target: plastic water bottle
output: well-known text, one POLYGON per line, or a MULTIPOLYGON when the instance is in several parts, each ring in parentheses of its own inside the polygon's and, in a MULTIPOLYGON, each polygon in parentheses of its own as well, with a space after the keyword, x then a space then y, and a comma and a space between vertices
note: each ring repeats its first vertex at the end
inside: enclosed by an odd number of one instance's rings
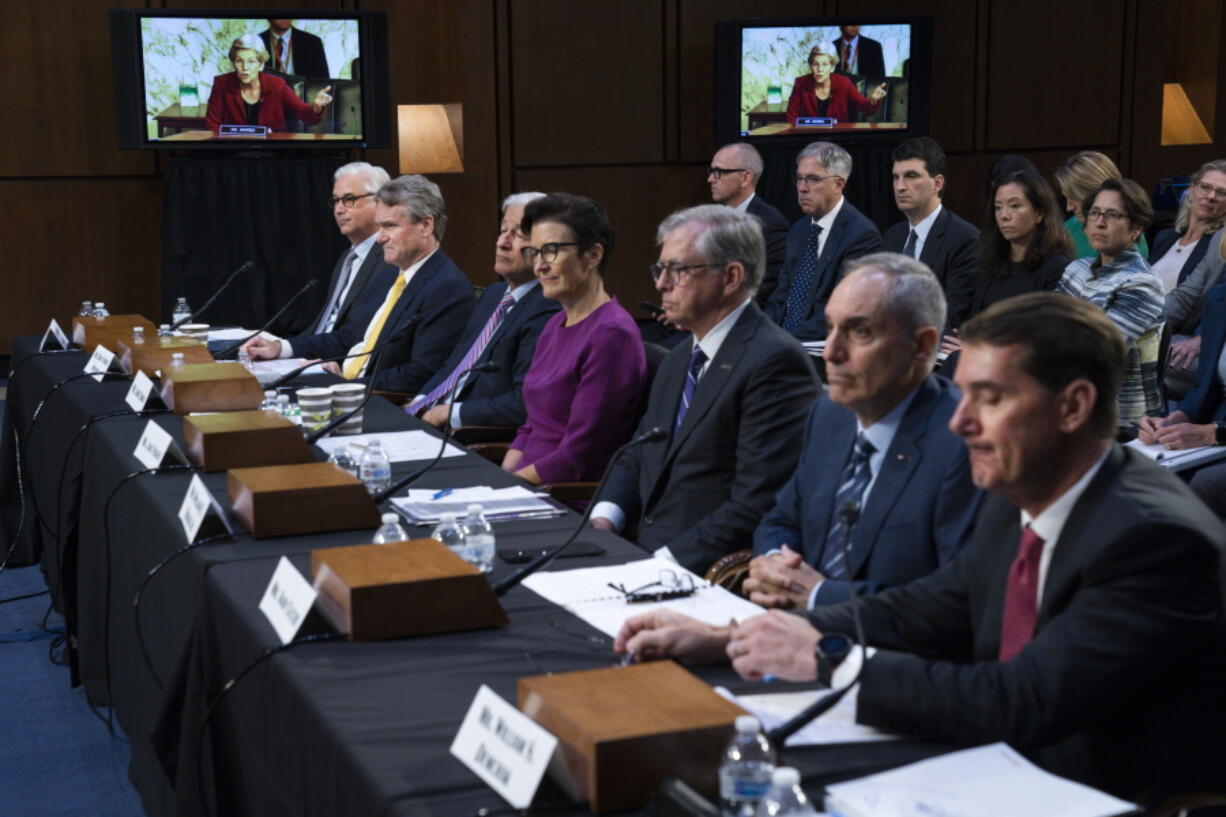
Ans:
POLYGON ((132 340, 134 344, 144 344, 144 328, 138 325, 133 327, 132 332, 132 340))
POLYGON ((262 411, 270 413, 280 413, 278 408, 277 399, 277 392, 273 390, 266 390, 264 393, 264 398, 260 408, 262 411))
POLYGON ((799 771, 792 767, 778 767, 772 773, 769 788, 759 804, 756 817, 812 817, 817 813, 801 788, 799 771))
POLYGON ((466 558, 464 550, 465 540, 465 532, 461 525, 457 523, 456 513, 445 513, 440 515, 440 522, 431 532, 430 537, 440 542, 462 558, 466 558))
POLYGON ((467 514, 462 525, 465 539, 462 557, 485 573, 492 570, 495 551, 495 535, 492 527, 484 515, 482 505, 478 503, 469 504, 467 514))
POLYGON ((760 802, 769 788, 775 766, 775 758, 773 750, 765 735, 761 732, 758 720, 753 715, 741 715, 735 720, 735 733, 726 746, 719 771, 721 808, 725 817, 753 817, 760 802))
POLYGON ((171 367, 182 368, 185 366, 184 357, 184 353, 176 352, 172 354, 171 367))
POLYGON ((390 485, 391 475, 391 461, 379 440, 372 440, 366 447, 360 461, 360 477, 370 494, 375 494, 385 489, 390 485))
POLYGON ((160 324, 157 334, 159 338, 171 337, 172 335, 169 324, 160 324))
POLYGON ((78 313, 78 317, 91 317, 93 314, 93 302, 87 300, 82 302, 81 308, 78 313))
POLYGON ((349 446, 337 446, 329 457, 328 461, 337 467, 355 477, 360 479, 360 468, 358 464, 358 460, 353 456, 349 446))
POLYGON ((249 351, 245 346, 241 346, 238 350, 237 357, 238 362, 246 369, 250 369, 252 364, 249 351))
POLYGON ((179 297, 172 311, 172 324, 180 326, 191 321, 192 313, 191 307, 189 306, 185 297, 179 297))
POLYGON ((384 544, 408 540, 407 531, 400 525, 398 514, 389 512, 381 515, 382 524, 375 534, 373 540, 373 544, 384 544))
POLYGON ((110 315, 109 311, 106 308, 104 302, 95 302, 91 315, 95 318, 102 318, 110 315))

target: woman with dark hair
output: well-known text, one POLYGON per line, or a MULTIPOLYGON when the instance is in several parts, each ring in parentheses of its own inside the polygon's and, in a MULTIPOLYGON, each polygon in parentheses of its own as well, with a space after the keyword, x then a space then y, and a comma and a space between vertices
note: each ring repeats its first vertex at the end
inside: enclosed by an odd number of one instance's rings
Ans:
POLYGON ((838 63, 837 57, 825 52, 819 46, 811 49, 808 60, 811 73, 795 78, 787 109, 787 119, 794 126, 798 117, 830 117, 842 122, 851 121, 853 110, 867 116, 875 113, 887 92, 887 85, 883 83, 871 91, 867 99, 860 93, 849 78, 833 72, 838 63))
POLYGON ((1162 409, 1157 377, 1157 370, 1164 301, 1161 283, 1136 248, 1137 239, 1149 225, 1154 211, 1146 193, 1135 181, 1109 178, 1088 194, 1081 204, 1087 238, 1097 255, 1071 261, 1055 290, 1085 300, 1102 308, 1122 332, 1127 343, 1126 368, 1118 399, 1120 424, 1127 425, 1138 423, 1143 416, 1161 416, 1162 409))
POLYGON ((215 77, 206 112, 206 129, 216 132, 222 124, 245 124, 267 126, 274 132, 286 130, 286 117, 291 116, 313 126, 318 123, 326 106, 331 103, 330 86, 320 91, 311 104, 304 103, 281 78, 262 72, 269 56, 260 37, 248 34, 234 39, 229 52, 229 59, 234 71, 215 77))
POLYGON ((534 200, 525 208, 520 228, 530 236, 530 245, 521 249, 525 260, 534 270, 545 297, 558 301, 564 309, 548 321, 539 337, 522 390, 527 415, 501 466, 533 484, 598 480, 614 450, 627 439, 634 426, 647 375, 644 346, 634 319, 604 289, 603 274, 613 249, 614 231, 599 203, 583 197, 560 193, 534 200))
POLYGON ((1060 280, 1072 254, 1072 245, 1061 221, 1055 195, 1045 180, 1034 171, 1020 170, 997 179, 989 194, 984 225, 992 224, 994 228, 984 229, 981 239, 981 272, 972 301, 971 317, 999 300, 1028 292, 1052 290, 1060 280))

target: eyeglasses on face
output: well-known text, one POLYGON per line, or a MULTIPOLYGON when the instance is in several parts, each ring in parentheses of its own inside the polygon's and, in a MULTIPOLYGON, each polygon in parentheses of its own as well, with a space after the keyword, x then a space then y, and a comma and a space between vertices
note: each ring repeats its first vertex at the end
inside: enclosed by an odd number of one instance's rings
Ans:
POLYGON ((1118 222, 1128 218, 1127 214, 1114 210, 1104 210, 1096 208, 1086 212, 1086 218, 1087 222, 1096 221, 1104 219, 1110 222, 1118 222))
POLYGON ((535 267, 538 257, 546 263, 553 263, 557 258, 562 247, 581 247, 579 242, 550 242, 538 247, 529 246, 521 248, 521 255, 525 263, 535 267))
POLYGON ((351 209, 359 200, 376 195, 373 193, 360 194, 362 195, 346 194, 340 197, 330 197, 328 201, 330 208, 335 208, 338 202, 342 204, 345 209, 351 209))
POLYGON ((794 178, 795 183, 797 187, 806 186, 810 187, 815 186, 828 179, 837 178, 842 178, 835 174, 822 176, 816 175, 801 175, 797 174, 794 178))
POLYGON ((1196 184, 1196 189, 1205 196, 1213 196, 1218 199, 1226 199, 1226 189, 1216 187, 1209 183, 1203 181, 1196 184))
POLYGON ((683 286, 696 275, 699 270, 710 269, 722 269, 724 265, 706 263, 700 264, 682 265, 653 263, 649 268, 653 281, 658 283, 662 280, 666 283, 672 285, 683 286))
POLYGON ((731 173, 748 172, 746 169, 736 168, 722 168, 714 166, 708 167, 707 178, 713 177, 718 180, 731 173))

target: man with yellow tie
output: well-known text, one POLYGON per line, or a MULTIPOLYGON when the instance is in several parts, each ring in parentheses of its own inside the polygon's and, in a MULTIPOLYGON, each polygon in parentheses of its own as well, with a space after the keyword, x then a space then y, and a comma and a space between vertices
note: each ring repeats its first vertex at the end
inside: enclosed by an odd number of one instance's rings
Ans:
MULTIPOLYGON (((296 338, 293 347, 296 355, 313 358, 332 358, 347 354, 354 357, 324 367, 349 379, 366 378, 378 389, 416 394, 447 358, 462 333, 474 305, 470 282, 440 247, 447 219, 444 201, 438 186, 419 174, 394 179, 375 193, 377 238, 386 262, 398 268, 399 273, 361 334, 351 321, 329 333, 296 338), (380 353, 379 343, 398 336, 383 348, 377 371, 370 371, 380 353)), ((252 358, 277 357, 276 351, 254 353, 252 358)))

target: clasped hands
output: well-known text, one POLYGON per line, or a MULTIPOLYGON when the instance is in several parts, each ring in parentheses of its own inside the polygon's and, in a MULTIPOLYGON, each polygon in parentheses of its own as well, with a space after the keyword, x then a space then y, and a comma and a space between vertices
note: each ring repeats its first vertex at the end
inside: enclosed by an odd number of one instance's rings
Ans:
POLYGON ((1165 418, 1141 417, 1138 428, 1138 438, 1144 444, 1149 445, 1158 443, 1170 450, 1179 450, 1216 444, 1216 428, 1214 424, 1195 424, 1190 422, 1190 418, 1181 410, 1177 410, 1165 418))
POLYGON ((801 554, 785 544, 779 551, 755 557, 750 563, 749 575, 744 582, 743 593, 753 602, 765 607, 802 610, 807 609, 810 597, 817 584, 825 579, 821 573, 805 562, 801 554))

